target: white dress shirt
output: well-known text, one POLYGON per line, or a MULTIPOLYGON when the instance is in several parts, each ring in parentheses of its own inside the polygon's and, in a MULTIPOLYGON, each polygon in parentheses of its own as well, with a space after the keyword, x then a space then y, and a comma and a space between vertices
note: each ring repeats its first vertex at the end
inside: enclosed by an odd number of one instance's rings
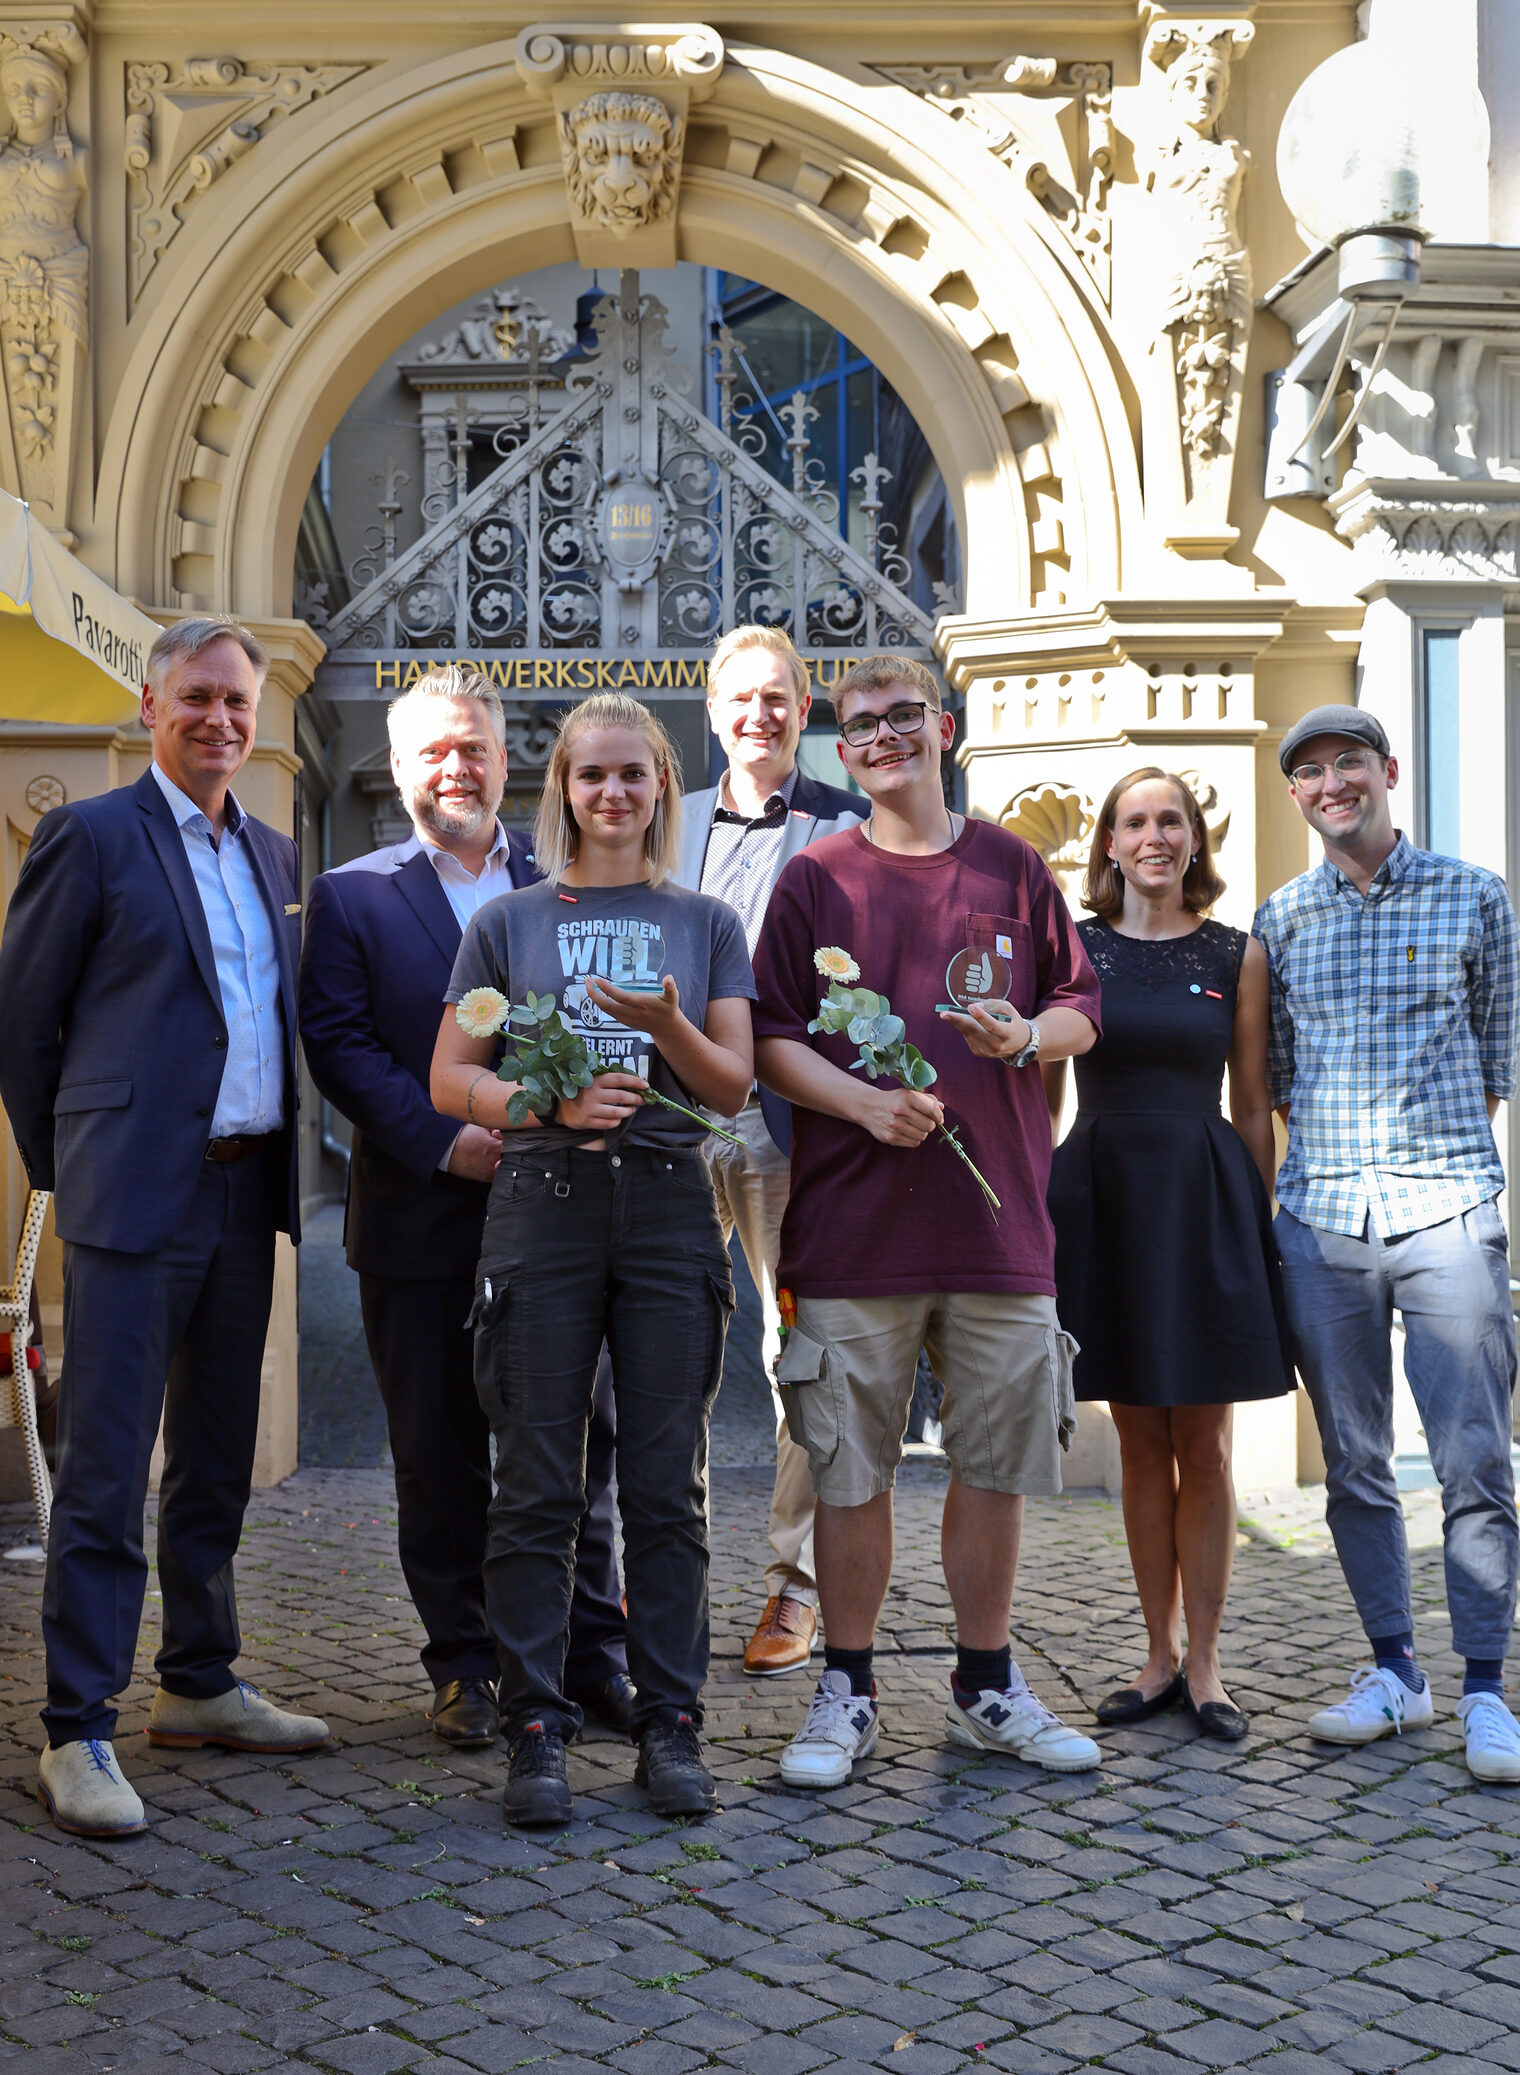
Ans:
POLYGON ((428 855, 462 932, 481 906, 497 896, 513 889, 509 868, 509 850, 505 831, 499 820, 495 823, 495 840, 477 879, 459 860, 429 837, 414 833, 412 839, 397 850, 396 859, 399 867, 421 851, 428 855))
POLYGON ((210 819, 155 763, 149 767, 175 818, 208 926, 228 1040, 227 1057, 209 1131, 212 1138, 264 1134, 280 1128, 285 1120, 285 1036, 274 925, 262 897, 244 829, 248 818, 229 791, 226 800, 226 826, 219 843, 214 838, 210 819))

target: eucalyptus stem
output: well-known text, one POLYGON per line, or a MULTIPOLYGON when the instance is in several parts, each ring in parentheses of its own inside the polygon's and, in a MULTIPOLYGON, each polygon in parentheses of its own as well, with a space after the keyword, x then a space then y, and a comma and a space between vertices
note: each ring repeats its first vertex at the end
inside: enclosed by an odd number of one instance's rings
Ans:
POLYGON ((996 1211, 1001 1208, 1000 1200, 972 1161, 962 1145, 955 1128, 941 1124, 938 1128, 940 1135, 968 1168, 981 1189, 997 1223, 996 1211))

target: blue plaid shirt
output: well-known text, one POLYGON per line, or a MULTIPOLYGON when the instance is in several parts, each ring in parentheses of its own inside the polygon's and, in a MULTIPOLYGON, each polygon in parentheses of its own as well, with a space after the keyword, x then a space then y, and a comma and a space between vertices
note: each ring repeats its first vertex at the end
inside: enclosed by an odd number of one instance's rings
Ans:
POLYGON ((1291 1103, 1288 1151, 1277 1179, 1277 1200, 1297 1218, 1322 1229, 1360 1237, 1368 1219, 1381 1237, 1429 1227, 1496 1196, 1505 1180, 1484 1097, 1514 1094, 1520 950, 1515 914, 1504 881, 1486 869, 1417 850, 1402 833, 1363 896, 1328 860, 1280 889, 1261 906, 1253 924, 1270 964, 1269 1083, 1274 1106, 1291 1103))

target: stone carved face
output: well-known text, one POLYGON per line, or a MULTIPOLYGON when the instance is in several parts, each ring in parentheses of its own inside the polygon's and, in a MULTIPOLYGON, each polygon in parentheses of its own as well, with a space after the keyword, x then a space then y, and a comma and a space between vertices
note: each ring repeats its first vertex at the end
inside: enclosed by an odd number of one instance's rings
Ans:
POLYGON ((1203 136, 1212 131, 1221 114, 1228 90, 1228 63, 1213 46, 1194 44, 1180 57, 1170 72, 1168 87, 1174 111, 1182 123, 1203 136))
POLYGON ((52 136, 57 118, 64 105, 64 86, 57 68, 45 57, 31 49, 21 49, 0 60, 0 87, 9 127, 22 144, 37 144, 52 136))
POLYGON ((679 128, 664 105, 652 96, 621 93, 593 94, 561 117, 561 138, 566 162, 568 187, 575 214, 621 237, 667 216, 674 199, 679 128))

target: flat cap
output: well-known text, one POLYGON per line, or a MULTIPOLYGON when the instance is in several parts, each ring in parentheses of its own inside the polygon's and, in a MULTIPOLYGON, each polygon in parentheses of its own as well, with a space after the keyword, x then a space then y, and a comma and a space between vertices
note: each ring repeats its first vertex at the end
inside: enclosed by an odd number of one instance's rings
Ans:
POLYGON ((1297 721, 1283 739, 1279 751, 1280 766, 1285 775, 1290 775, 1299 751, 1306 742, 1320 735, 1337 735, 1365 745, 1386 759, 1391 755, 1390 743, 1382 726, 1373 714, 1361 708, 1333 703, 1314 709, 1297 721))

